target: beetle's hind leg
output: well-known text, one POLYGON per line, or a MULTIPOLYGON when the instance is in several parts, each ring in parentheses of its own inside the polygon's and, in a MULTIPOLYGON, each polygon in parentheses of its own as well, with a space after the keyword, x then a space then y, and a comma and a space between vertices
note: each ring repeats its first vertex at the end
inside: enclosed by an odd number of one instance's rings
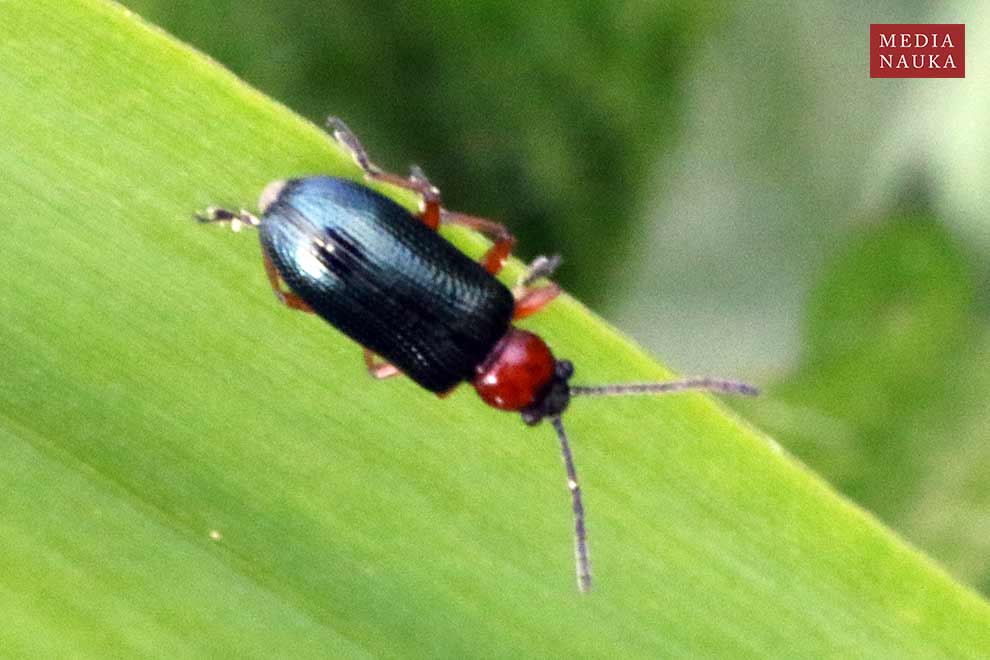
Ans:
MULTIPOLYGON (((196 213, 197 220, 202 223, 218 223, 229 222, 232 231, 238 232, 245 225, 256 228, 261 224, 257 217, 245 210, 233 211, 220 207, 209 206, 203 213, 196 213)), ((262 253, 265 271, 276 298, 282 303, 292 309, 310 313, 315 313, 298 295, 284 289, 278 272, 267 251, 262 247, 262 253)))
POLYGON ((255 216, 246 210, 234 211, 221 207, 209 206, 204 212, 195 214, 196 219, 202 223, 221 223, 228 222, 232 231, 239 232, 243 226, 258 227, 261 221, 255 216))
POLYGON ((561 294, 561 288, 555 282, 544 286, 532 287, 533 283, 542 278, 547 278, 552 275, 561 261, 559 254, 548 257, 540 255, 531 262, 513 290, 515 305, 513 316, 514 320, 525 318, 538 312, 561 294))
POLYGON ((265 271, 272 289, 277 299, 283 304, 290 308, 312 314, 315 311, 296 294, 290 291, 286 291, 283 287, 281 279, 271 258, 266 250, 262 247, 262 251, 265 271))
POLYGON ((366 178, 387 183, 413 191, 422 197, 422 206, 419 217, 423 223, 432 229, 437 229, 440 223, 441 209, 440 191, 432 185, 420 168, 413 166, 409 177, 405 177, 384 171, 371 161, 365 149, 357 137, 341 119, 331 116, 326 121, 327 128, 333 137, 350 152, 355 161, 364 172, 366 178))

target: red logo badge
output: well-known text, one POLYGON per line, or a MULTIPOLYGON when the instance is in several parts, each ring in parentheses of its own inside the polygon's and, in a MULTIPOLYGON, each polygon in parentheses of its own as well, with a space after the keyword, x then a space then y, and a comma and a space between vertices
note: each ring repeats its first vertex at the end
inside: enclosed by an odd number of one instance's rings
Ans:
POLYGON ((870 24, 870 78, 965 78, 965 24, 870 24))

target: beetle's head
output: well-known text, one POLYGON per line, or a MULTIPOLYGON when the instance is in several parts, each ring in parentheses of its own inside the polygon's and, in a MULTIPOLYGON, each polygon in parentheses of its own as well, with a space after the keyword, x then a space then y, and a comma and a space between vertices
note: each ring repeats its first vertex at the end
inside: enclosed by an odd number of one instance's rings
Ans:
POLYGON ((566 408, 570 399, 569 380, 573 372, 573 365, 567 360, 556 360, 543 340, 533 333, 511 327, 506 335, 498 342, 484 362, 478 366, 472 383, 481 398, 489 405, 502 410, 521 412, 525 424, 535 425, 548 416, 559 416, 566 408))
POLYGON ((556 360, 554 364, 554 373, 549 383, 542 393, 532 405, 521 410, 522 418, 525 424, 532 426, 537 424, 545 417, 558 417, 569 405, 571 394, 568 382, 574 372, 573 364, 568 360, 556 360))

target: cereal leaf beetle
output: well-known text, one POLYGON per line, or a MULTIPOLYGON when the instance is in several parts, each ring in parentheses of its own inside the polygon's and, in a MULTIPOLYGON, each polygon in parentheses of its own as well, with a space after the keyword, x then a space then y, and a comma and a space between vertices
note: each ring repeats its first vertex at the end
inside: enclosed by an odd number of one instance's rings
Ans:
POLYGON ((288 307, 318 315, 362 346, 368 372, 378 380, 404 374, 421 386, 441 396, 468 380, 488 406, 520 413, 527 426, 549 419, 558 436, 573 507, 577 583, 583 593, 591 588, 591 575, 581 491, 568 440, 561 418, 572 397, 670 393, 693 389, 755 396, 757 389, 744 383, 719 378, 698 378, 666 382, 592 386, 570 385, 574 365, 555 357, 540 336, 514 327, 511 322, 538 312, 562 292, 556 284, 533 285, 552 274, 559 258, 536 258, 512 291, 496 278, 516 242, 504 225, 482 218, 443 209, 438 191, 419 168, 413 167, 408 178, 385 172, 371 162, 359 140, 342 121, 331 116, 326 124, 334 139, 350 152, 368 180, 392 184, 416 192, 423 200, 416 216, 389 198, 360 183, 336 177, 316 176, 271 182, 259 197, 260 218, 245 210, 235 211, 213 207, 196 217, 203 222, 229 222, 235 231, 246 225, 258 228, 265 271, 277 298, 288 307), (493 243, 478 263, 459 251, 436 232, 441 223, 465 226, 486 235, 493 243))

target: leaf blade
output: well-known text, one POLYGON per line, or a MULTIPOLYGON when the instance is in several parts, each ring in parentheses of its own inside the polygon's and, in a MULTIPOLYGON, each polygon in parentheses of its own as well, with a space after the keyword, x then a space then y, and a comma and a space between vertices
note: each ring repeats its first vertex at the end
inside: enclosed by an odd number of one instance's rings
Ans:
MULTIPOLYGON (((0 388, 4 490, 19 493, 2 504, 4 525, 23 541, 0 552, 9 570, 0 585, 11 596, 0 609, 25 625, 10 633, 13 647, 34 655, 61 649, 97 656, 110 650, 195 656, 237 644, 245 656, 291 648, 299 655, 623 655, 816 656, 838 649, 854 655, 982 656, 987 650, 988 606, 711 400, 697 395, 616 402, 577 402, 567 416, 586 496, 597 592, 579 598, 570 572, 570 509, 551 433, 482 407, 466 390, 440 402, 407 382, 367 383, 356 347, 318 321, 277 307, 266 288, 254 238, 194 224, 191 212, 212 202, 247 206, 269 179, 320 172, 355 176, 355 167, 318 130, 245 86, 214 64, 102 1, 0 3, 0 18, 17 36, 0 45, 4 66, 0 97, 0 133, 10 138, 1 154, 0 217, 8 218, 0 302, 5 378, 0 388), (71 641, 55 649, 52 632, 71 641)), ((531 322, 561 355, 575 360, 580 381, 638 380, 670 374, 575 301, 565 298, 531 322)), ((477 250, 478 238, 453 231, 458 243, 477 250)))

